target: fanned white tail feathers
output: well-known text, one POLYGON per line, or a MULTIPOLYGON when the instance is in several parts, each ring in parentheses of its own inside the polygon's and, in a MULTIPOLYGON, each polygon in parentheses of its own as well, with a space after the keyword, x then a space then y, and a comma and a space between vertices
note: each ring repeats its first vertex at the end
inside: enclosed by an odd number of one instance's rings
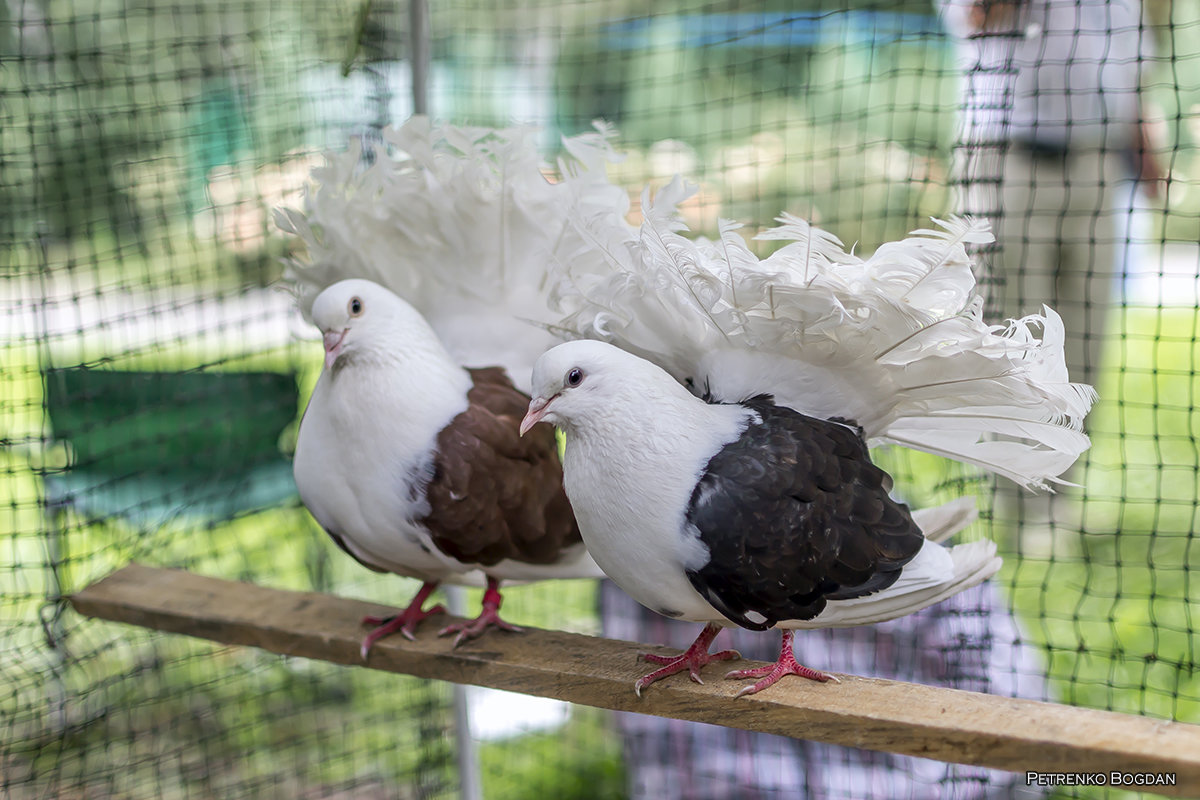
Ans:
POLYGON ((698 393, 733 402, 761 393, 772 393, 778 402, 815 417, 852 419, 873 444, 894 443, 980 466, 1028 487, 1048 488, 1090 444, 1080 425, 1096 396, 1091 387, 1069 382, 1063 354, 1064 331, 1061 319, 1050 308, 1000 327, 985 324, 966 247, 993 239, 985 222, 956 217, 882 247, 866 260, 847 252, 837 238, 787 213, 757 238, 787 243, 763 260, 748 248, 735 223, 722 222, 718 241, 686 238, 675 208, 691 191, 678 177, 652 200, 643 196, 644 221, 639 229, 615 223, 612 216, 577 206, 575 219, 590 249, 604 256, 561 262, 553 300, 565 315, 556 328, 561 335, 603 339, 655 362, 698 393))
POLYGON ((1063 353, 1063 322, 1050 308, 1000 327, 984 324, 966 247, 991 240, 985 223, 954 218, 881 247, 867 260, 846 252, 838 238, 786 213, 757 238, 784 243, 764 260, 749 250, 736 223, 722 221, 717 241, 690 239, 676 209, 694 189, 678 179, 642 202, 643 224, 635 229, 624 221, 629 199, 605 175, 605 163, 615 160, 610 127, 565 140, 556 183, 548 179, 532 128, 498 130, 436 126, 421 116, 388 131, 364 170, 358 147, 327 156, 326 166, 314 171, 302 210, 280 209, 276 224, 305 242, 307 253, 288 262, 288 275, 305 315, 317 293, 338 280, 357 276, 378 282, 405 298, 425 316, 453 355, 467 366, 503 364, 520 383, 539 354, 562 336, 604 339, 657 363, 698 393, 733 402, 763 392, 807 414, 854 420, 874 444, 895 443, 981 466, 1027 486, 1047 487, 1089 446, 1080 426, 1095 397, 1091 388, 1068 382, 1063 353))
POLYGON ((277 209, 276 226, 304 241, 307 253, 287 262, 287 277, 297 292, 299 307, 306 317, 317 294, 332 283, 349 278, 365 278, 381 284, 404 298, 424 315, 452 354, 467 366, 505 365, 518 383, 525 381, 537 356, 557 341, 550 333, 526 320, 548 320, 549 267, 567 256, 586 261, 588 251, 567 216, 568 208, 622 216, 629 210, 626 192, 606 180, 605 164, 617 158, 610 142, 615 132, 600 122, 594 132, 566 139, 556 182, 549 181, 534 129, 522 127, 499 130, 436 125, 418 115, 399 128, 383 131, 384 144, 374 146, 370 167, 362 168, 361 147, 356 141, 346 152, 327 154, 325 166, 313 171, 302 209, 277 209))

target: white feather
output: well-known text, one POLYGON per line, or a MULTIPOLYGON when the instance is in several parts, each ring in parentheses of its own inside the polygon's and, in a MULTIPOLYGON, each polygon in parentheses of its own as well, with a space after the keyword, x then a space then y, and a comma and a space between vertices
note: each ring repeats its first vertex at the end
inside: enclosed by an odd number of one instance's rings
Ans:
POLYGON ((871 595, 850 600, 830 601, 822 612, 812 620, 780 622, 779 628, 808 629, 855 626, 886 621, 913 613, 981 583, 996 573, 1002 565, 994 542, 982 540, 947 548, 928 540, 916 556, 904 567, 898 580, 889 588, 871 595))
POLYGON ((976 520, 979 514, 973 497, 960 497, 939 506, 920 509, 911 511, 913 519, 929 541, 941 543, 976 520))
POLYGON ((629 210, 627 193, 607 181, 604 164, 617 158, 610 142, 614 131, 599 122, 594 132, 563 140, 566 154, 557 164, 558 182, 546 178, 554 170, 542 159, 534 128, 520 127, 499 130, 436 125, 418 115, 399 128, 384 130, 384 144, 374 147, 370 166, 363 169, 360 145, 354 142, 345 152, 327 154, 325 166, 313 171, 302 209, 278 209, 276 226, 302 240, 306 252, 287 262, 287 278, 296 291, 300 310, 308 317, 313 299, 326 287, 346 278, 365 278, 386 287, 413 305, 429 322, 454 357, 465 366, 504 366, 522 385, 538 355, 557 340, 543 328, 528 321, 548 322, 548 297, 554 287, 546 277, 549 266, 567 260, 599 259, 567 217, 570 208, 622 216, 629 210))
POLYGON ((1049 488, 1090 444, 1080 425, 1095 399, 1093 388, 1069 382, 1064 358, 1062 321, 1050 308, 1000 327, 985 323, 966 247, 992 241, 986 223, 966 218, 935 220, 939 229, 918 230, 902 241, 885 244, 866 260, 847 252, 837 238, 787 213, 757 239, 787 242, 765 260, 755 256, 742 240, 737 225, 723 221, 718 242, 684 237, 685 226, 674 210, 690 190, 677 178, 654 198, 643 196, 644 220, 639 229, 615 224, 613 217, 576 208, 576 225, 606 257, 560 264, 553 299, 563 314, 555 329, 562 335, 607 341, 654 362, 697 393, 735 402, 760 393, 772 393, 778 402, 813 416, 848 418, 861 425, 871 444, 898 444, 980 466, 1028 487, 1049 488))

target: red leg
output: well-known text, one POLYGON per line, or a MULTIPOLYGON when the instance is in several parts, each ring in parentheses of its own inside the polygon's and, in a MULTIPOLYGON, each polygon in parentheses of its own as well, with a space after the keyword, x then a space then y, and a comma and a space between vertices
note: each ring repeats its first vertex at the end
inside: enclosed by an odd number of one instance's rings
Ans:
POLYGON ((499 591, 499 581, 489 576, 487 580, 487 587, 483 597, 481 613, 475 620, 448 625, 439 632, 439 636, 444 636, 453 633, 458 633, 452 647, 457 647, 463 642, 479 636, 490 626, 513 632, 520 632, 521 628, 504 621, 499 617, 499 610, 503 601, 499 591))
POLYGON ((722 627, 710 622, 701 632, 688 650, 676 657, 668 657, 644 652, 639 656, 649 662, 665 665, 660 669, 642 676, 635 683, 635 692, 640 698, 642 690, 657 680, 687 669, 692 681, 699 683, 704 683, 699 675, 700 668, 713 661, 720 661, 742 658, 736 650, 727 650, 709 654, 708 649, 722 627))
POLYGON ((378 626, 364 638, 360 650, 363 660, 367 659, 368 653, 373 644, 380 639, 398 631, 410 640, 414 639, 414 632, 418 623, 432 615, 445 612, 444 607, 439 604, 427 610, 422 610, 422 606, 438 585, 438 581, 424 583, 407 608, 399 614, 391 617, 380 617, 368 616, 363 619, 363 624, 378 626))
POLYGON ((797 663, 793 650, 794 631, 785 629, 782 633, 781 653, 778 660, 773 664, 753 669, 735 670, 726 674, 726 679, 762 678, 754 684, 745 687, 737 693, 737 697, 756 693, 772 685, 785 675, 795 675, 820 682, 831 681, 841 683, 836 676, 809 668, 797 663))

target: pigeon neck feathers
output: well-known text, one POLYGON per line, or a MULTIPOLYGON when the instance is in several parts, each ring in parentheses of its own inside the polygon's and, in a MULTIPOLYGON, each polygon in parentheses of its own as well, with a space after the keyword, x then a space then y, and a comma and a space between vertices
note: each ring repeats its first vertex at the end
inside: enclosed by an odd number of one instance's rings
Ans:
POLYGON ((319 379, 317 391, 327 395, 331 407, 342 409, 332 418, 359 432, 375 430, 379 436, 387 429, 387 447, 395 452, 425 451, 431 448, 436 434, 467 407, 467 394, 473 382, 468 371, 454 362, 423 320, 389 318, 370 330, 355 330, 348 334, 346 350, 319 379))

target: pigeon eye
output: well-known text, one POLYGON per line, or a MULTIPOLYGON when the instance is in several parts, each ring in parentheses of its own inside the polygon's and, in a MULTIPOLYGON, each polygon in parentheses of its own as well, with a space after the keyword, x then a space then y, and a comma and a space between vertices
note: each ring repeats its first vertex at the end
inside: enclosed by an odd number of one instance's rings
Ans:
POLYGON ((580 368, 576 367, 568 371, 565 382, 567 386, 572 387, 578 386, 582 381, 584 377, 583 371, 580 368))
POLYGON ((349 314, 354 317, 360 316, 363 312, 363 303, 361 299, 357 297, 353 297, 349 302, 348 306, 349 314))

